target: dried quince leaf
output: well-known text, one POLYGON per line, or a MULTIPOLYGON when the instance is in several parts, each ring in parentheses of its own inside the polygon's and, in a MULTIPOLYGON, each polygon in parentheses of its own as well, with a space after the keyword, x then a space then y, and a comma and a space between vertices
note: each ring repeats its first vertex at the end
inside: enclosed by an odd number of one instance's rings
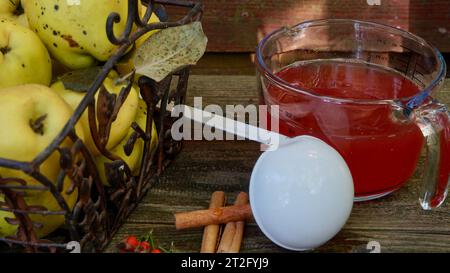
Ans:
POLYGON ((100 67, 91 67, 86 69, 76 70, 69 72, 63 75, 59 78, 63 84, 64 88, 78 92, 86 92, 95 80, 102 68, 100 67))
POLYGON ((208 40, 204 33, 200 22, 194 22, 186 25, 164 29, 149 37, 137 51, 134 58, 134 64, 136 69, 136 73, 146 76, 158 82, 170 74, 185 66, 196 64, 198 60, 202 57, 205 51, 208 40))

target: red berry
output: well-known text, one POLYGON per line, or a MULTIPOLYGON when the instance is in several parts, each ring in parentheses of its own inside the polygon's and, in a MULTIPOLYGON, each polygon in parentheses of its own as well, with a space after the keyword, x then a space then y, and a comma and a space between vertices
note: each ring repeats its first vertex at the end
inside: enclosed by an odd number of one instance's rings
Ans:
POLYGON ((153 253, 161 253, 161 250, 159 249, 154 249, 150 252, 153 253))
POLYGON ((139 245, 139 240, 134 236, 129 236, 125 239, 126 249, 128 250, 132 250, 136 249, 139 245))
POLYGON ((147 253, 150 252, 151 248, 150 243, 146 241, 144 241, 140 243, 139 247, 141 252, 147 253))

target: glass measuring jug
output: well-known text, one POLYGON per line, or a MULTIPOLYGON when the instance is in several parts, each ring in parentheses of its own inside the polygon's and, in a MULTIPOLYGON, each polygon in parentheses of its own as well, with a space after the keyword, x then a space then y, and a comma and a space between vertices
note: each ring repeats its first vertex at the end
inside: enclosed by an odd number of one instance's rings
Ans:
POLYGON ((450 119, 446 106, 438 102, 435 97, 443 82, 446 71, 445 62, 438 50, 422 39, 406 31, 380 24, 351 20, 334 19, 309 21, 290 28, 282 28, 270 34, 261 41, 256 52, 260 84, 261 102, 269 106, 280 105, 279 124, 281 133, 290 136, 306 134, 321 138, 340 152, 348 164, 353 176, 356 200, 363 201, 381 197, 401 187, 413 174, 419 161, 422 147, 426 146, 426 157, 419 200, 424 209, 438 207, 446 198, 450 166, 450 119))

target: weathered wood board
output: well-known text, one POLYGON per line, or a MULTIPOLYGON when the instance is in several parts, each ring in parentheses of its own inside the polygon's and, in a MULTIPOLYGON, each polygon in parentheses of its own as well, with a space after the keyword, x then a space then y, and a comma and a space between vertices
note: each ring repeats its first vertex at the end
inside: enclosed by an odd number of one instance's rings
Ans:
MULTIPOLYGON (((216 52, 253 52, 259 38, 273 30, 283 26, 290 26, 304 21, 313 19, 344 18, 373 21, 391 25, 405 29, 417 34, 434 44, 442 51, 450 52, 450 2, 445 0, 317 0, 203 0, 205 7, 203 22, 204 27, 209 39, 208 50, 216 52)), ((175 18, 182 16, 184 10, 175 10, 170 13, 175 18)))

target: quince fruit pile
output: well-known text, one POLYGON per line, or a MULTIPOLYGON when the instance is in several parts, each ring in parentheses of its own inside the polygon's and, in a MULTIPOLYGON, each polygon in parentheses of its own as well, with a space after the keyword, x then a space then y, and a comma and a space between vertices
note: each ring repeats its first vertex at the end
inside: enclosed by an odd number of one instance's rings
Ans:
MULTIPOLYGON (((114 26, 114 32, 119 36, 125 29, 125 18, 127 18, 127 0, 91 0, 87 1, 33 0, 0 0, 0 123, 3 128, 0 132, 0 158, 24 162, 30 162, 52 142, 65 125, 86 93, 79 90, 72 90, 60 79, 61 73, 83 69, 87 69, 100 65, 114 54, 117 47, 108 40, 105 27, 108 15, 115 11, 123 19, 114 26)), ((146 105, 139 95, 138 90, 134 84, 112 125, 106 149, 123 159, 135 176, 139 171, 145 142, 140 138, 135 142, 132 154, 127 154, 124 148, 134 131, 131 126, 134 122, 146 131, 146 105)), ((86 110, 75 127, 76 132, 95 159, 102 183, 108 185, 105 173, 105 163, 111 162, 98 151, 91 133, 86 110)), ((29 206, 43 206, 51 211, 58 211, 62 209, 49 191, 25 190, 24 199, 29 206)), ((47 236, 64 223, 64 215, 45 215, 29 213, 30 219, 43 225, 36 230, 39 237, 47 236)), ((55 184, 61 170, 59 152, 54 152, 40 165, 40 172, 55 184)), ((0 211, 0 237, 14 236, 19 226, 9 223, 8 218, 16 218, 10 211, 0 211)), ((113 69, 104 82, 104 87, 109 93, 117 96, 126 83, 118 79, 122 76, 113 69)), ((0 178, 18 178, 26 181, 27 185, 42 186, 37 180, 21 171, 0 167, 0 178)), ((63 196, 71 210, 78 199, 78 190, 70 190, 72 182, 67 177, 63 184, 63 196)), ((157 142, 157 133, 154 123, 152 129, 151 149, 155 149, 157 142)), ((154 31, 146 34, 137 41, 135 48, 140 46, 154 31)), ((74 144, 70 139, 66 139, 60 147, 70 147, 74 144)), ((158 17, 153 13, 149 22, 159 22, 158 17)), ((7 201, 4 194, 0 192, 0 203, 7 201)), ((145 8, 141 6, 141 14, 145 13, 145 8)))

